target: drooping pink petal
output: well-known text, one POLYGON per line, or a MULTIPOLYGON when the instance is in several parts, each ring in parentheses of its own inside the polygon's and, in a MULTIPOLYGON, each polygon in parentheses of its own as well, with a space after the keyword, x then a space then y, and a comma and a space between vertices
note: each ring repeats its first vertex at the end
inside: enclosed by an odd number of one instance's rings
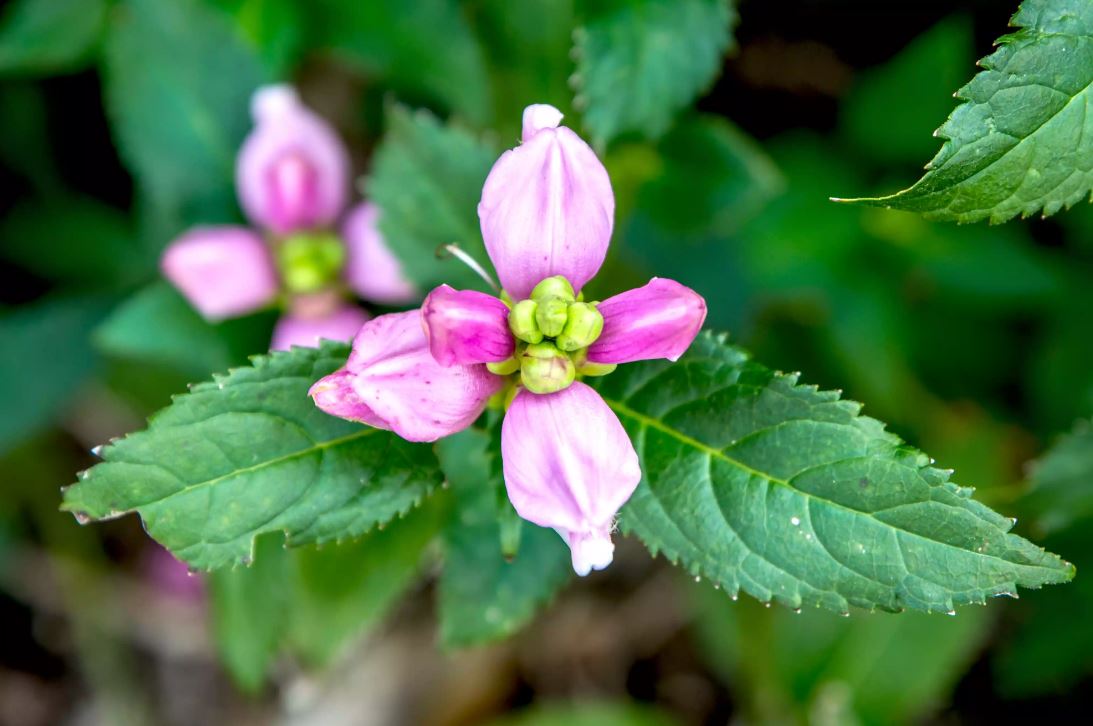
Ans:
POLYGON ((596 307, 605 319, 601 335, 588 349, 588 361, 592 363, 614 364, 662 358, 675 361, 685 352, 699 332, 705 319, 707 311, 704 299, 692 290, 672 280, 654 277, 648 284, 609 298, 596 307))
POLYGON ((343 225, 343 238, 347 246, 348 256, 345 271, 345 278, 351 288, 364 299, 390 305, 400 305, 414 301, 418 296, 417 290, 404 276, 401 263, 388 247, 377 226, 379 210, 373 203, 365 202, 355 207, 348 215, 343 225))
POLYGON ((161 272, 207 320, 216 321, 249 313, 270 303, 278 293, 279 281, 271 254, 262 238, 247 228, 231 226, 196 227, 170 243, 161 259, 161 272))
POLYGON ((271 350, 289 350, 292 346, 309 347, 318 347, 320 340, 351 341, 370 318, 367 312, 357 306, 345 304, 325 314, 312 316, 291 312, 282 316, 275 327, 271 345, 271 350))
POLYGON ((433 357, 442 365, 446 366, 505 361, 513 355, 515 348, 514 339, 507 322, 509 307, 498 298, 473 290, 458 291, 445 284, 434 289, 426 298, 421 309, 423 323, 433 357))
POLYGON ((521 517, 541 526, 556 528, 571 548, 574 569, 580 576, 611 563, 613 548, 610 535, 615 515, 632 494, 641 478, 639 461, 630 439, 616 416, 597 393, 584 383, 576 382, 558 393, 541 395, 522 390, 517 394, 503 420, 501 441, 504 476, 509 497, 521 517))
POLYGON ((347 150, 330 125, 303 105, 292 87, 285 85, 261 87, 252 97, 252 115, 256 125, 242 145, 236 162, 236 184, 240 202, 246 215, 255 225, 282 234, 331 225, 345 208, 349 185, 350 164, 347 150))
POLYGON ((505 290, 516 300, 528 297, 533 287, 547 276, 563 275, 578 292, 598 271, 605 258, 613 227, 615 200, 607 172, 591 148, 570 129, 558 126, 562 114, 549 105, 533 105, 525 109, 523 143, 502 155, 494 165, 485 183, 478 210, 486 248, 505 290))
POLYGON ((328 413, 390 430, 410 441, 433 441, 466 428, 482 413, 489 398, 500 389, 503 381, 480 365, 441 366, 432 356, 422 327, 420 310, 378 316, 363 326, 353 343, 353 350, 345 367, 315 383, 310 393, 318 406, 328 413))

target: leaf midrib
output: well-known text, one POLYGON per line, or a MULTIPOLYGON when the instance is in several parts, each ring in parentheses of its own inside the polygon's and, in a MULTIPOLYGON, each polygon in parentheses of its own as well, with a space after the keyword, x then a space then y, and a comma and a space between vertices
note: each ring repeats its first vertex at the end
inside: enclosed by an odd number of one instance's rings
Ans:
MULTIPOLYGON (((176 496, 192 492, 208 486, 213 486, 230 478, 247 475, 325 450, 377 433, 381 429, 366 427, 351 434, 323 442, 313 442, 312 446, 229 472, 207 480, 186 485, 159 498, 148 501, 124 510, 126 512, 136 511, 142 508, 162 503, 176 496)), ((62 502, 61 509, 69 512, 80 508, 67 501, 62 502)), ((115 463, 105 459, 104 463, 115 463)), ((135 463, 118 461, 117 463, 135 463)))
MULTIPOLYGON (((867 516, 884 526, 930 543, 950 548, 966 554, 1000 561, 1010 566, 1034 568, 1060 573, 1060 568, 1053 568, 1046 565, 1014 562, 990 553, 973 551, 945 542, 932 539, 877 518, 872 513, 852 508, 829 499, 824 499, 793 486, 788 480, 758 470, 730 456, 723 451, 707 445, 665 424, 659 420, 641 413, 618 401, 604 397, 605 401, 617 414, 631 418, 640 424, 666 434, 684 444, 702 452, 711 457, 715 457, 747 473, 788 488, 810 500, 814 500, 856 515, 867 516)), ((1009 532, 1001 532, 1005 537, 1009 532)))

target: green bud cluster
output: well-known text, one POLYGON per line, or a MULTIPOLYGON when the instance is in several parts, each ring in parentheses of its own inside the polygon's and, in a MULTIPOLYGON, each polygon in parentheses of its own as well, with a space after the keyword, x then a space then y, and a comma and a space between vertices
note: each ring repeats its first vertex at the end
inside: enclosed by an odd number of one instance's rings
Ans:
POLYGON ((615 367, 586 363, 587 349, 601 334, 604 322, 594 303, 587 303, 575 293, 570 283, 560 275, 542 280, 533 290, 530 298, 512 304, 508 320, 511 332, 519 341, 515 355, 511 360, 488 364, 489 370, 500 375, 508 375, 519 371, 521 385, 535 393, 544 394, 564 390, 580 375, 605 375, 615 367))
POLYGON ((322 289, 338 279, 346 260, 345 246, 337 236, 327 233, 303 233, 290 236, 280 242, 276 249, 276 257, 283 282, 288 292, 296 294, 312 293, 322 289))

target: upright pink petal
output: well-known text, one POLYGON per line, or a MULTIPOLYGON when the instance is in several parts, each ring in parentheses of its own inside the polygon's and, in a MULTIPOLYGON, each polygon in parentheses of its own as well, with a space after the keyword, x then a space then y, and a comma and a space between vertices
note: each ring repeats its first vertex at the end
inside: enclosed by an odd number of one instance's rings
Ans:
POLYGON ((279 281, 272 257, 263 239, 249 229, 231 226, 196 227, 171 243, 161 257, 161 269, 164 275, 207 320, 216 321, 249 313, 272 302, 278 292, 279 281))
POLYGON ((615 515, 632 494, 641 478, 639 461, 630 439, 616 416, 595 391, 580 381, 561 391, 541 396, 521 389, 507 412, 502 427, 502 452, 504 476, 509 497, 520 516, 536 524, 556 529, 571 547, 574 570, 580 575, 605 567, 612 561, 613 549, 611 534, 615 515))
POLYGON ((447 285, 441 285, 432 291, 426 298, 421 309, 423 323, 433 357, 442 365, 446 366, 505 361, 513 355, 515 348, 514 339, 507 322, 509 307, 497 298, 474 290, 458 291, 447 285))
POLYGON ((247 216, 254 224, 280 234, 332 225, 346 205, 350 171, 348 152, 331 126, 303 105, 294 90, 285 84, 260 88, 252 98, 252 113, 256 125, 242 145, 236 164, 236 183, 240 202, 247 216))
POLYGON ((432 441, 468 427, 483 411, 489 398, 501 388, 502 379, 487 371, 484 365, 441 366, 432 356, 422 327, 420 310, 379 316, 365 324, 354 341, 353 350, 345 367, 317 382, 309 392, 318 406, 328 413, 393 431, 408 441, 432 441))
POLYGON ((528 297, 533 287, 545 277, 562 274, 578 292, 596 273, 604 261, 612 232, 615 201, 607 172, 590 147, 568 128, 558 126, 562 114, 549 105, 533 105, 524 110, 523 144, 504 153, 493 167, 485 183, 478 210, 486 248, 505 290, 516 300, 528 297))
POLYGON ((318 347, 320 340, 351 341, 370 318, 367 312, 357 306, 345 304, 323 315, 311 316, 291 312, 282 316, 275 327, 271 346, 271 350, 289 350, 292 346, 309 347, 318 347))
POLYGON ((418 296, 417 290, 404 276, 401 263, 388 247, 377 226, 379 210, 374 204, 367 202, 358 205, 348 215, 343 225, 343 236, 348 252, 345 274, 345 278, 351 288, 365 300, 392 305, 400 305, 414 301, 418 296))
POLYGON ((692 290, 672 280, 654 277, 647 285, 621 293, 602 302, 597 307, 605 320, 601 336, 588 348, 588 361, 592 363, 613 364, 652 359, 665 358, 675 361, 685 352, 699 332, 705 319, 707 311, 704 299, 692 290))

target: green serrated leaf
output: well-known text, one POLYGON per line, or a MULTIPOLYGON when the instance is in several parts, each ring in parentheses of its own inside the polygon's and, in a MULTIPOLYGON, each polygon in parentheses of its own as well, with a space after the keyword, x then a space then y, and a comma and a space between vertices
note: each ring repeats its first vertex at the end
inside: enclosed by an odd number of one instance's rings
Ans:
POLYGON ((250 124, 249 111, 250 95, 267 77, 254 51, 240 38, 225 15, 197 0, 123 0, 118 6, 107 37, 104 76, 105 99, 117 145, 125 163, 159 215, 171 218, 166 227, 180 229, 185 222, 227 221, 235 212, 233 177, 236 152, 250 124))
POLYGON ((927 457, 884 430, 881 422, 859 415, 860 405, 798 382, 797 376, 773 373, 718 336, 704 334, 677 364, 650 363, 628 366, 598 384, 602 394, 630 432, 643 463, 643 482, 620 516, 623 530, 636 534, 650 549, 735 593, 741 589, 759 599, 793 607, 816 606, 846 613, 851 606, 873 609, 948 612, 960 604, 984 602, 987 597, 1015 593, 1016 588, 1069 581, 1075 568, 1009 531, 1013 522, 970 498, 971 491, 948 482, 949 473, 932 467, 927 457))
POLYGON ((399 90, 424 95, 461 114, 475 124, 484 125, 490 117, 490 90, 483 54, 458 3, 453 0, 318 0, 309 4, 308 15, 316 45, 335 51, 341 57, 384 79, 399 90))
POLYGON ((1064 436, 1032 467, 1030 479, 1032 488, 1026 497, 1025 504, 1035 517, 1037 526, 1044 531, 1051 533, 1070 527, 1077 521, 1093 517, 1093 425, 1089 419, 1079 422, 1071 432, 1064 436))
POLYGON ((489 721, 489 726, 672 726, 679 722, 656 709, 631 703, 618 703, 589 701, 563 704, 549 702, 516 712, 497 720, 489 721))
POLYGON ((483 184, 497 155, 492 148, 462 129, 443 125, 426 111, 413 112, 395 105, 389 112, 387 133, 373 160, 373 170, 366 182, 366 193, 382 210, 378 225, 388 244, 401 261, 406 275, 424 291, 445 282, 459 288, 482 288, 482 279, 452 257, 438 258, 438 248, 454 242, 485 266, 487 261, 476 212, 483 184))
POLYGON ((254 358, 251 365, 197 386, 151 418, 148 429, 120 439, 99 451, 104 461, 81 475, 79 483, 65 490, 63 508, 84 520, 109 518, 138 511, 149 534, 194 568, 213 569, 252 560, 255 535, 284 530, 290 545, 323 542, 360 535, 415 506, 440 481, 440 473, 430 448, 406 442, 391 433, 331 417, 316 408, 306 393, 315 380, 343 365, 349 350, 347 345, 325 342, 320 349, 303 348, 254 358))
POLYGON ((667 131, 676 113, 696 98, 714 79, 721 66, 721 59, 732 43, 731 29, 737 18, 733 4, 727 0, 590 0, 587 4, 586 21, 575 33, 577 107, 583 110, 585 125, 597 146, 602 148, 618 135, 631 131, 654 138, 667 131))
POLYGON ((8 7, 0 23, 0 74, 26 73, 49 74, 75 70, 88 56, 99 39, 106 15, 107 5, 105 0, 19 0, 8 7))
POLYGON ((443 534, 445 563, 439 586, 441 640, 449 647, 459 647, 482 643, 511 635, 528 622, 542 606, 554 596, 569 579, 571 570, 568 549, 556 533, 525 522, 519 529, 519 543, 513 558, 508 562, 502 552, 502 523, 511 507, 504 495, 504 487, 499 464, 499 425, 489 433, 472 429, 442 440, 437 448, 451 488, 454 504, 452 517, 443 534))
POLYGON ((979 63, 984 69, 956 94, 966 102, 957 108, 936 134, 947 141, 927 167, 927 173, 910 188, 886 197, 843 200, 922 213, 926 218, 963 222, 990 220, 993 224, 1043 211, 1044 217, 1074 205, 1093 191, 1093 71, 1093 5, 1086 0, 1025 0, 1010 23, 1021 29, 998 40, 998 49, 979 63))

